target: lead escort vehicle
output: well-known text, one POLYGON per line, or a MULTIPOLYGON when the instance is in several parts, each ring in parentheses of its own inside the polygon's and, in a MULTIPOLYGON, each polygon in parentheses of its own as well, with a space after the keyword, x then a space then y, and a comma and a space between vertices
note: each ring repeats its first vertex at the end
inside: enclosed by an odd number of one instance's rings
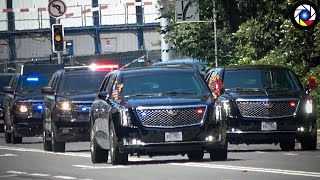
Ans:
POLYGON ((41 115, 43 107, 43 96, 40 91, 42 86, 45 86, 48 82, 53 72, 63 67, 60 65, 46 64, 25 64, 20 67, 18 71, 19 73, 15 74, 10 81, 9 86, 6 86, 2 89, 5 93, 4 104, 5 122, 4 120, 5 142, 8 143, 21 143, 23 137, 41 135, 42 129, 42 115, 41 115))
POLYGON ((315 150, 317 145, 317 128, 314 102, 308 94, 311 89, 308 85, 306 91, 294 72, 288 68, 279 66, 250 66, 224 67, 212 69, 207 74, 206 79, 213 92, 218 96, 217 100, 223 104, 224 111, 228 126, 227 138, 230 143, 263 144, 279 144, 282 150, 287 151, 294 150, 296 140, 300 141, 302 150, 315 150))
POLYGON ((100 65, 98 66, 95 65, 91 66, 83 66, 67 67, 54 73, 47 87, 42 87, 42 91, 45 95, 44 101, 43 134, 43 146, 45 151, 61 152, 65 151, 66 142, 72 142, 89 141, 89 110, 101 83, 106 75, 113 69, 118 68, 118 65, 100 65))
POLYGON ((110 154, 112 164, 126 164, 128 161, 128 155, 147 155, 151 157, 159 155, 187 155, 190 160, 202 160, 205 152, 209 152, 212 160, 227 160, 226 124, 220 115, 222 108, 218 105, 214 109, 212 98, 212 94, 199 73, 195 70, 190 68, 148 67, 149 68, 119 70, 111 72, 104 80, 100 88, 99 93, 90 110, 90 134, 91 158, 93 163, 107 162, 110 154))
MULTIPOLYGON (((1 91, 0 94, 0 132, 4 132, 4 113, 3 107, 4 95, 6 94, 1 91)), ((4 86, 8 86, 11 79, 14 74, 12 73, 0 73, 0 89, 3 89, 4 86)))

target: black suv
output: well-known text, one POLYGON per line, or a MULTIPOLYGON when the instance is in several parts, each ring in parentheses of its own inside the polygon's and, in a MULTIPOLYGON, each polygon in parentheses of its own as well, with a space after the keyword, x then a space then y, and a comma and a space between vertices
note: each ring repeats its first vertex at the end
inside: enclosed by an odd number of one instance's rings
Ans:
POLYGON ((42 114, 41 116, 43 105, 43 97, 40 92, 41 87, 47 85, 51 76, 54 72, 62 67, 61 65, 45 64, 27 64, 21 66, 20 73, 15 74, 10 81, 9 86, 4 86, 3 91, 5 92, 4 107, 5 119, 4 123, 5 139, 6 143, 21 143, 23 137, 41 135, 42 131, 42 114))
POLYGON ((44 101, 43 126, 43 146, 45 151, 64 152, 65 150, 65 143, 70 142, 89 141, 89 110, 99 88, 106 74, 110 72, 110 70, 93 70, 87 67, 65 67, 64 69, 60 70, 53 74, 48 86, 42 88, 42 91, 45 95, 44 101))
MULTIPOLYGON (((14 74, 12 73, 0 73, 0 89, 3 89, 4 86, 8 86, 11 79, 14 74)), ((4 132, 4 113, 3 109, 4 95, 5 95, 1 90, 0 95, 0 132, 4 132)))
POLYGON ((221 113, 221 105, 213 106, 212 95, 209 89, 200 75, 196 70, 190 68, 148 67, 148 68, 120 70, 111 72, 104 80, 101 86, 97 97, 90 110, 91 158, 93 163, 107 162, 109 152, 112 164, 124 164, 128 162, 128 154, 137 156, 144 155, 154 156, 159 155, 170 155, 187 154, 190 160, 202 160, 205 151, 209 152, 212 160, 227 160, 226 122, 222 120, 221 113))
POLYGON ((220 90, 220 95, 217 100, 223 102, 227 120, 228 124, 228 130, 227 135, 229 143, 264 144, 276 144, 280 143, 281 150, 287 151, 294 150, 296 138, 300 143, 303 150, 315 150, 317 145, 317 128, 314 102, 303 87, 301 83, 293 71, 288 68, 279 66, 249 66, 227 67, 216 68, 209 71, 206 77, 207 82, 213 91, 220 90), (221 89, 216 87, 222 80, 223 86, 221 89))

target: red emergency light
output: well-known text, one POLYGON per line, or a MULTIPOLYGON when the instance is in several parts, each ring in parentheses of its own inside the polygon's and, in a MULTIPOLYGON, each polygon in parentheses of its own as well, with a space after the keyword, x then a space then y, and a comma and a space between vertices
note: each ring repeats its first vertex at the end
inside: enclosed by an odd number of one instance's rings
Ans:
POLYGON ((119 65, 115 64, 96 64, 94 63, 89 66, 91 68, 89 69, 96 70, 114 70, 119 69, 119 65))

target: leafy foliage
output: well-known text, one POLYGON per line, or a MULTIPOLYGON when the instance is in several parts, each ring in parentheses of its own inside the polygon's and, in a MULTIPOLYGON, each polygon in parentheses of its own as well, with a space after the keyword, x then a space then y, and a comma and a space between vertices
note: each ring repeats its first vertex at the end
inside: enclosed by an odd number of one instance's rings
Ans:
MULTIPOLYGON (((320 82, 320 22, 313 30, 300 30, 293 26, 289 16, 292 4, 296 1, 292 0, 262 0, 258 2, 255 0, 216 0, 217 18, 218 63, 220 66, 234 64, 271 64, 288 66, 295 72, 305 85, 308 76, 315 75, 320 82)), ((213 13, 213 7, 212 0, 191 0, 199 3, 201 19, 209 21, 206 23, 188 23, 174 24, 174 5, 168 15, 171 20, 172 24, 166 37, 173 42, 175 49, 179 52, 188 56, 206 61, 212 66, 214 65, 214 38, 212 21, 213 13)), ((311 94, 316 101, 318 114, 318 120, 320 121, 320 86, 311 94)))

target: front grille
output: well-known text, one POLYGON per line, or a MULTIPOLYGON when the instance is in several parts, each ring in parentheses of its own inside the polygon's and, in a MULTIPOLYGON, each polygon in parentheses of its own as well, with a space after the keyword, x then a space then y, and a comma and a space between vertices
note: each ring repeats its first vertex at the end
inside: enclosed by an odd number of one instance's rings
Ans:
POLYGON ((91 104, 86 103, 84 104, 75 104, 74 106, 74 110, 78 112, 88 112, 91 106, 91 104))
POLYGON ((141 122, 143 126, 148 127, 170 128, 179 127, 198 125, 202 124, 203 122, 204 116, 206 113, 206 109, 205 105, 200 107, 180 107, 169 109, 160 109, 155 108, 151 109, 137 109, 136 111, 141 122), (199 108, 202 108, 204 113, 200 114, 195 111, 199 108))
POLYGON ((295 113, 298 105, 298 101, 237 101, 237 105, 241 115, 244 117, 266 118, 276 118, 293 116, 295 113), (295 102, 295 106, 290 106, 290 102, 295 102))

